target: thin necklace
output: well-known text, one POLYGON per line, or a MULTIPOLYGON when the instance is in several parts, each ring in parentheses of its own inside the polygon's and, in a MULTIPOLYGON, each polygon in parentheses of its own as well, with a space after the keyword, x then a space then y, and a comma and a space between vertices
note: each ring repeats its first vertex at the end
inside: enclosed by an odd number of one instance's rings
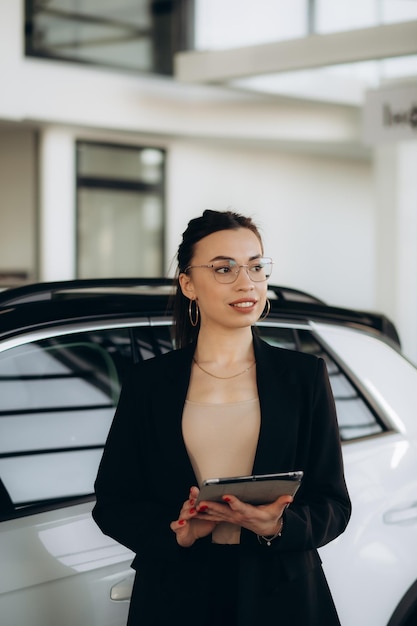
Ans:
POLYGON ((198 368, 208 375, 212 377, 217 379, 224 380, 231 379, 239 376, 247 372, 255 365, 256 361, 255 361, 248 367, 242 371, 238 373, 231 376, 223 377, 217 376, 211 373, 202 367, 193 356, 193 361, 197 366, 198 368))

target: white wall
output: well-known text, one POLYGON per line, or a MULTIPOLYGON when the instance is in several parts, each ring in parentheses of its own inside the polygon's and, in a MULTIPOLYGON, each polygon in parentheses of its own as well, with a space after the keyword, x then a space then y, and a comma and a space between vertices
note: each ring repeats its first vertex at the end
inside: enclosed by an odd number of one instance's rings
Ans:
POLYGON ((383 311, 396 322, 400 331, 405 354, 417 364, 417 197, 416 173, 417 169, 417 141, 402 141, 404 142, 376 145, 374 153, 374 172, 378 211, 376 217, 376 238, 377 242, 376 261, 379 270, 375 282, 376 297, 375 306, 383 311))
POLYGON ((288 154, 277 150, 193 141, 165 139, 132 134, 127 137, 119 134, 51 126, 41 130, 39 160, 40 209, 38 222, 36 212, 34 133, 20 129, 0 133, 0 269, 34 268, 37 231, 41 232, 40 275, 41 280, 61 280, 73 278, 75 269, 75 142, 77 138, 157 145, 168 149, 167 178, 167 272, 173 272, 172 262, 182 233, 189 219, 198 215, 207 207, 222 210, 229 207, 252 216, 261 225, 266 251, 275 259, 273 282, 309 291, 332 304, 369 309, 375 306, 374 284, 375 228, 371 163, 364 160, 351 160, 288 154))
POLYGON ((270 149, 222 143, 165 139, 131 133, 127 136, 116 133, 56 127, 48 127, 41 132, 40 164, 41 198, 40 221, 42 237, 41 280, 61 280, 73 278, 75 269, 75 178, 73 157, 76 139, 102 140, 163 147, 167 149, 166 226, 166 273, 172 274, 175 267, 174 256, 188 220, 202 213, 205 208, 223 210, 229 207, 252 216, 259 225, 264 239, 266 253, 272 256, 275 262, 273 277, 275 283, 308 291, 335 305, 368 309, 374 308, 375 258, 375 223, 373 193, 372 165, 368 161, 330 158, 291 154, 270 149))
POLYGON ((68 129, 57 127, 45 127, 40 134, 39 162, 40 198, 39 225, 41 246, 40 253, 40 279, 44 281, 69 280, 75 278, 76 232, 76 192, 75 149, 74 132, 68 129))
POLYGON ((374 308, 374 265, 375 243, 372 168, 369 162, 285 154, 278 151, 207 145, 179 141, 172 144, 169 156, 168 183, 169 222, 168 259, 173 259, 181 234, 189 219, 198 215, 206 208, 222 210, 228 207, 252 216, 261 225, 266 252, 274 258, 273 282, 309 291, 333 304, 363 308, 374 308))

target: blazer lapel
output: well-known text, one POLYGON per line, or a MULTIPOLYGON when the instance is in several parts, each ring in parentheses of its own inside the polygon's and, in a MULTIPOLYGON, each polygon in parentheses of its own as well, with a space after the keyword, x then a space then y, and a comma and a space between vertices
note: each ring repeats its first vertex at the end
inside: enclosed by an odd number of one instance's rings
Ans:
POLYGON ((254 335, 254 344, 257 367, 257 381, 261 412, 261 426, 257 450, 254 465, 254 473, 266 473, 292 470, 293 458, 297 428, 296 421, 297 391, 294 385, 289 382, 288 367, 284 356, 285 350, 274 348, 254 335))
POLYGON ((175 350, 161 360, 160 374, 162 383, 153 401, 154 418, 156 425, 160 459, 169 475, 178 477, 178 483, 184 482, 190 486, 197 483, 186 449, 182 435, 182 415, 188 389, 191 369, 192 358, 195 348, 194 343, 181 350, 175 350))

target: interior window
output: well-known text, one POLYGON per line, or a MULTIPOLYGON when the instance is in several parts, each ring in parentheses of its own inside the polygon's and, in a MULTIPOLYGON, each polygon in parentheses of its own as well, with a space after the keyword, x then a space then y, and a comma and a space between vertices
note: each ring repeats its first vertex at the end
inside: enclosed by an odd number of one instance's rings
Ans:
POLYGON ((163 274, 165 151, 157 148, 95 143, 79 141, 77 145, 77 274, 79 278, 135 277, 139 276, 157 277, 163 274))
POLYGON ((54 59, 66 60, 123 69, 138 72, 173 75, 173 59, 176 51, 191 47, 193 33, 192 26, 192 3, 187 0, 120 0, 116 2, 104 2, 100 0, 25 0, 25 55, 54 59))

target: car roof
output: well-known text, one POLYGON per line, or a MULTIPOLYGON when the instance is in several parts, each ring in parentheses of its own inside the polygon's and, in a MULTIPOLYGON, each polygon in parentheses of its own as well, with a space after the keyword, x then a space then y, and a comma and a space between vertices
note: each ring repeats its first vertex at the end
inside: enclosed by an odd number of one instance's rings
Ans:
MULTIPOLYGON (((0 291, 0 339, 23 331, 41 327, 108 318, 120 318, 144 316, 171 315, 176 282, 173 278, 113 278, 109 279, 84 279, 65 281, 35 283, 0 291)), ((399 335, 392 321, 381 313, 336 307, 327 304, 315 296, 303 291, 283 286, 268 285, 268 294, 271 304, 269 319, 277 318, 304 321, 325 321, 377 331, 400 348, 399 335)))

